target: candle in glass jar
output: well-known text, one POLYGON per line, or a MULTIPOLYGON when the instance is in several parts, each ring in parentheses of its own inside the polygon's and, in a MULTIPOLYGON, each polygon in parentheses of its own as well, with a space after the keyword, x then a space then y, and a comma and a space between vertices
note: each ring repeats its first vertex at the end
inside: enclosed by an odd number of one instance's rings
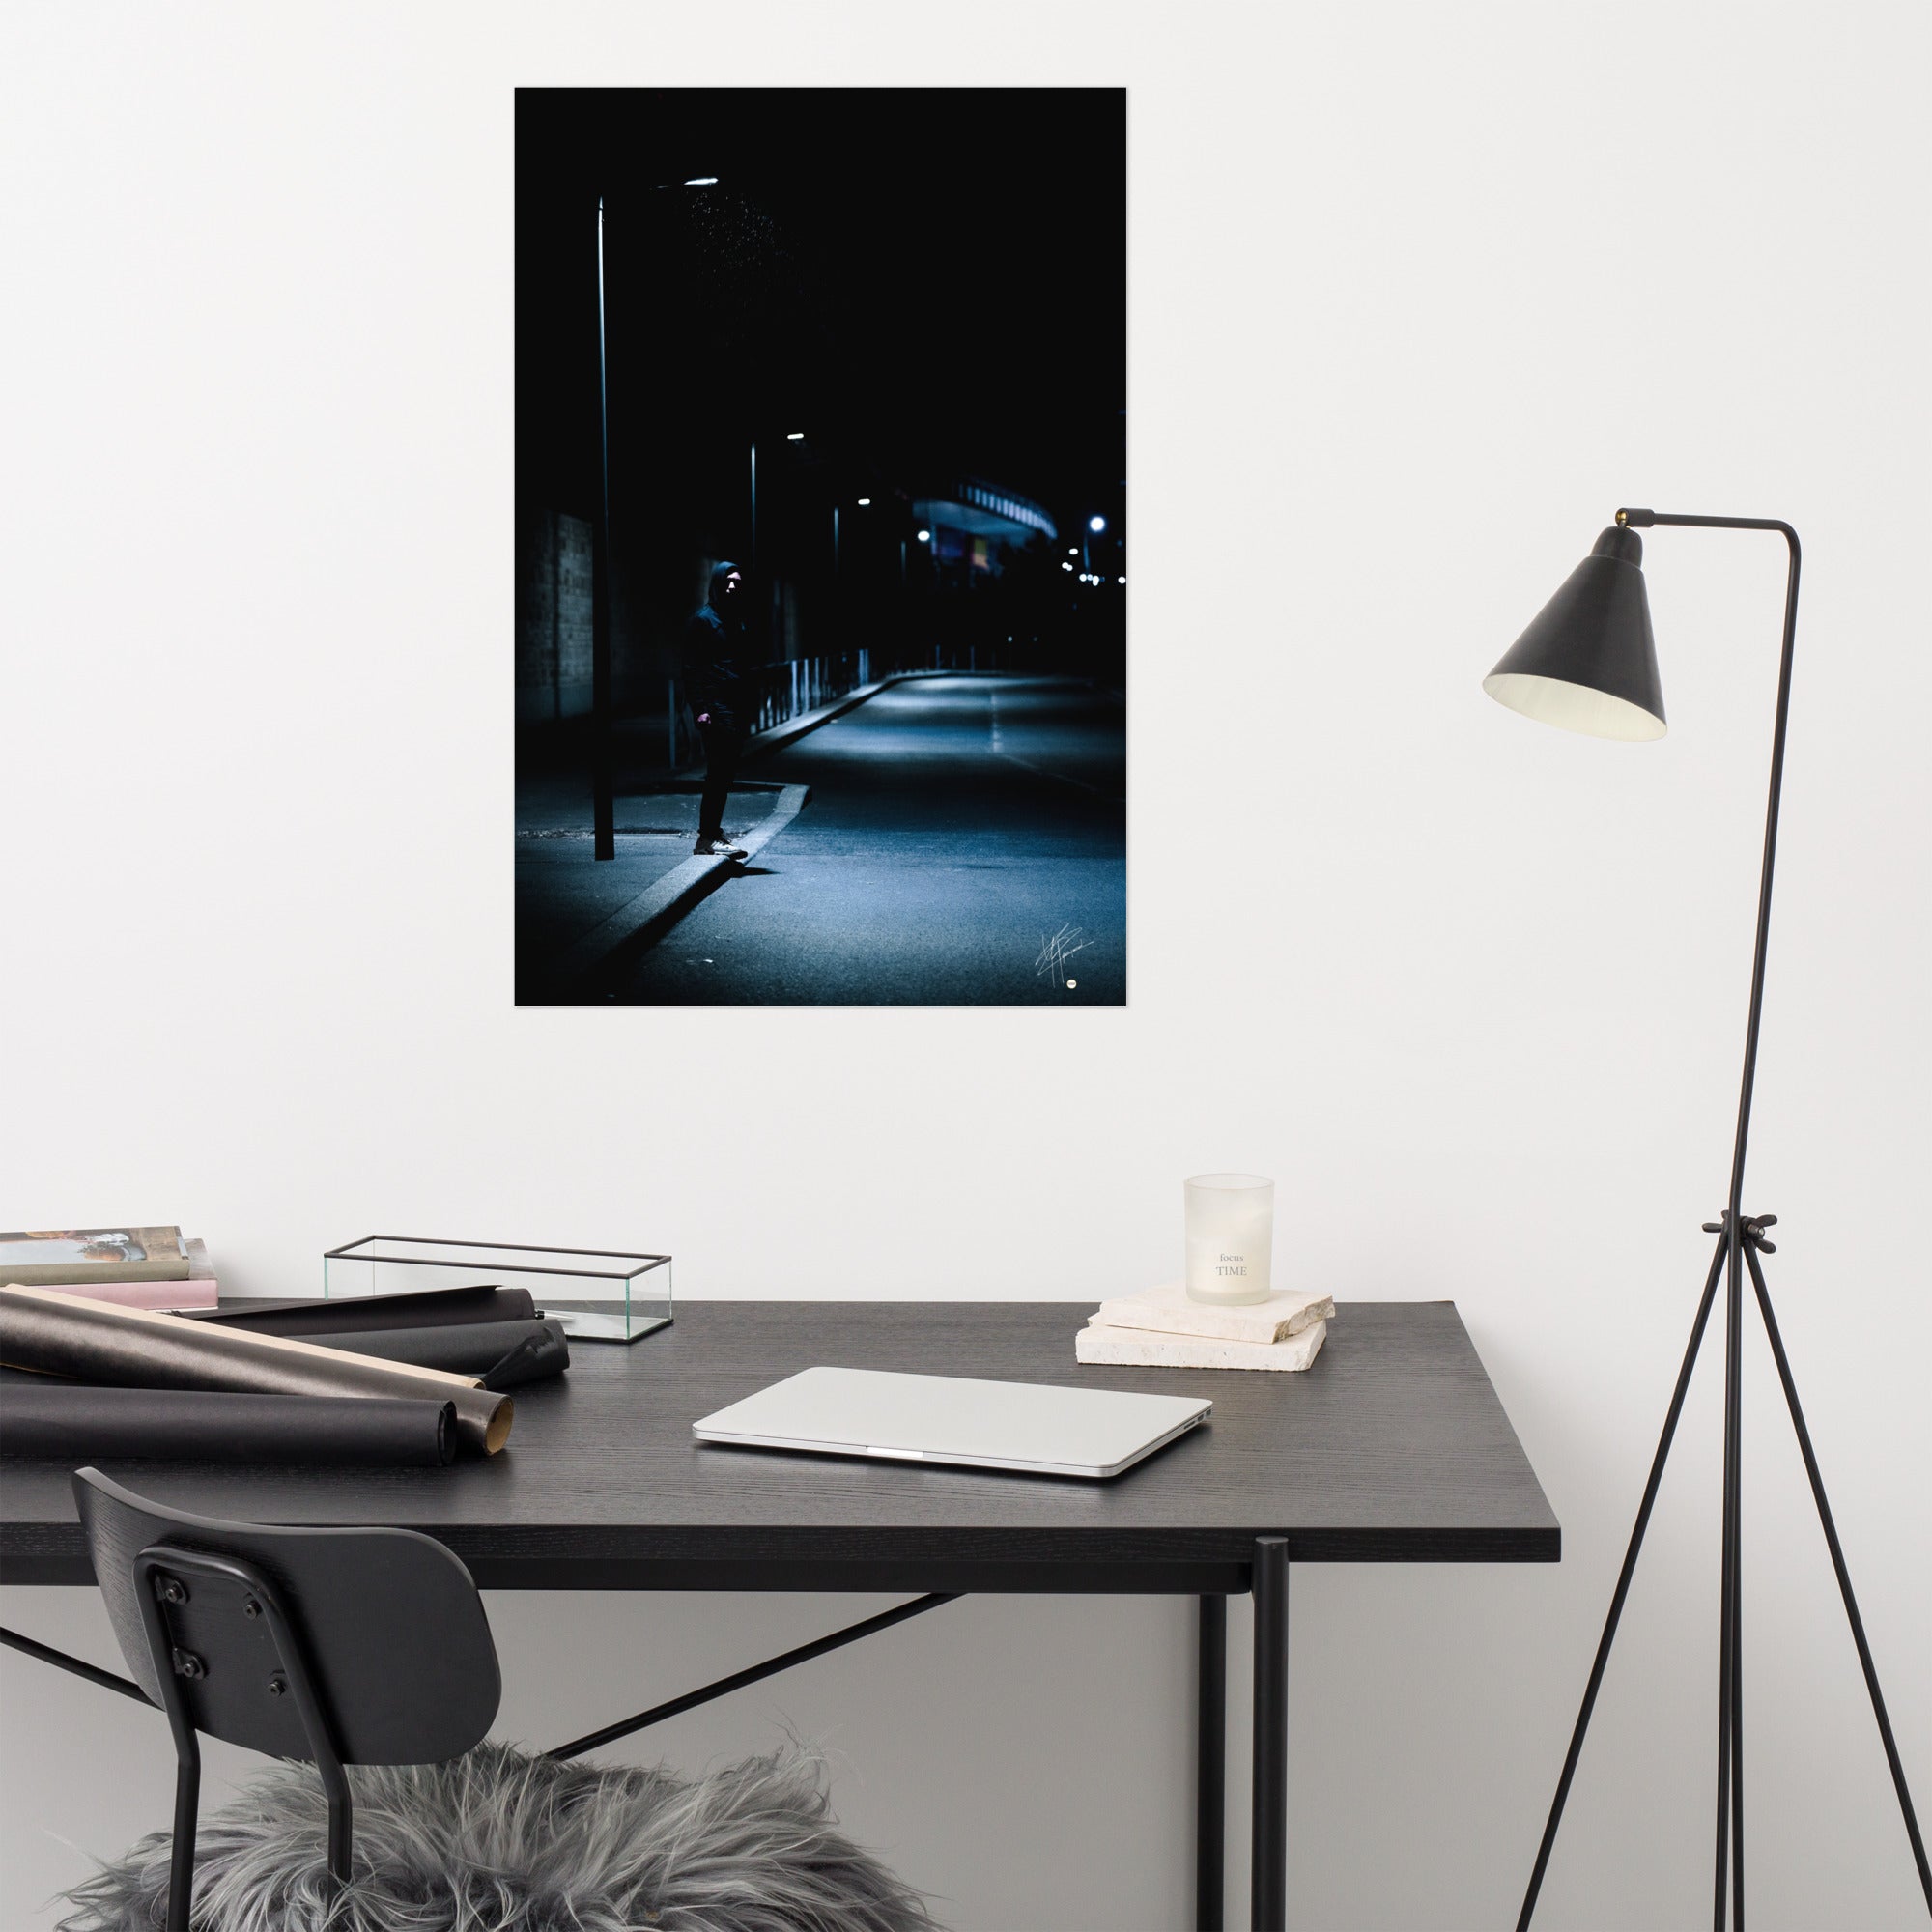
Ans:
POLYGON ((1218 1172, 1191 1177, 1184 1182, 1185 1215, 1186 1291, 1190 1299, 1226 1306, 1264 1301, 1270 1292, 1274 1181, 1262 1176, 1218 1172))

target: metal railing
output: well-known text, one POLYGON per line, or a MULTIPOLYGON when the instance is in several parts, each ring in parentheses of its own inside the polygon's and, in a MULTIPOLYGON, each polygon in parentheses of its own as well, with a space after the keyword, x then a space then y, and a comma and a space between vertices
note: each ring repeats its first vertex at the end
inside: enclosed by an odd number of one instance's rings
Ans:
POLYGON ((751 728, 756 732, 767 731, 848 694, 872 681, 871 651, 863 649, 831 655, 784 660, 758 668, 759 699, 751 728))
MULTIPOLYGON (((746 672, 747 681, 755 684, 756 701, 749 716, 748 729, 754 734, 769 731, 880 679, 919 671, 991 671, 1003 668, 1000 652, 982 642, 935 642, 887 651, 865 649, 775 661, 746 672)), ((668 686, 668 751, 671 768, 677 770, 702 759, 701 738, 683 679, 673 677, 668 686)))

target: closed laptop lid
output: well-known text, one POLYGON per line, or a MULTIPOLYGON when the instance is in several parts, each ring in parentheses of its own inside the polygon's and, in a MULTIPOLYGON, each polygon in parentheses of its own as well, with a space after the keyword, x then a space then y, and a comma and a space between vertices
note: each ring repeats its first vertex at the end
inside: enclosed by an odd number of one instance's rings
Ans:
POLYGON ((823 1367, 810 1368, 694 1423, 694 1432, 704 1440, 1090 1475, 1112 1474, 1206 1417, 1212 1404, 1200 1398, 823 1367))

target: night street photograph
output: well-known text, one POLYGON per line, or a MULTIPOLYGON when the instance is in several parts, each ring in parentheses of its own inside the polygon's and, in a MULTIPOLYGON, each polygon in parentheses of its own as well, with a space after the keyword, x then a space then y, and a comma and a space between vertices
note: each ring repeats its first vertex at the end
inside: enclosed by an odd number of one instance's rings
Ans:
POLYGON ((1118 89, 522 90, 516 103, 516 998, 520 1005, 1104 1005, 1126 1001, 1126 670, 1125 92, 1118 89))

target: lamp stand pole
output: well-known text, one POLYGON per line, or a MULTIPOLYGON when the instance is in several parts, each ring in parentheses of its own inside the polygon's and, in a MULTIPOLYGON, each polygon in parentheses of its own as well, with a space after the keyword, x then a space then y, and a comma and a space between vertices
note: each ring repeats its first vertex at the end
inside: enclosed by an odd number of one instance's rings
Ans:
POLYGON ((1714 1904, 1714 1932, 1725 1932, 1728 1900, 1731 1926, 1742 1932, 1745 1924, 1742 1752, 1741 1560, 1741 1359, 1744 1277, 1749 1276, 1790 1412, 1866 1684, 1927 1906, 1932 1913, 1932 1874, 1843 1555, 1758 1257, 1776 1251, 1765 1236, 1776 1215, 1744 1215, 1741 1206, 1760 1026, 1794 647, 1801 554, 1797 532, 1781 521, 1663 514, 1641 509, 1618 509, 1616 524, 1638 528, 1659 526, 1776 531, 1787 541, 1789 563, 1746 1046, 1727 1207, 1719 1220, 1704 1227, 1719 1237, 1687 1349, 1605 1625, 1519 1918, 1519 1932, 1527 1932, 1720 1278, 1725 1282, 1725 1385, 1720 1593, 1719 1725, 1714 1904))
POLYGON ((599 491, 592 550, 592 642, 594 860, 614 860, 614 805, 611 619, 609 428, 604 255, 604 203, 600 194, 597 210, 596 253, 598 322, 599 430, 599 491))

